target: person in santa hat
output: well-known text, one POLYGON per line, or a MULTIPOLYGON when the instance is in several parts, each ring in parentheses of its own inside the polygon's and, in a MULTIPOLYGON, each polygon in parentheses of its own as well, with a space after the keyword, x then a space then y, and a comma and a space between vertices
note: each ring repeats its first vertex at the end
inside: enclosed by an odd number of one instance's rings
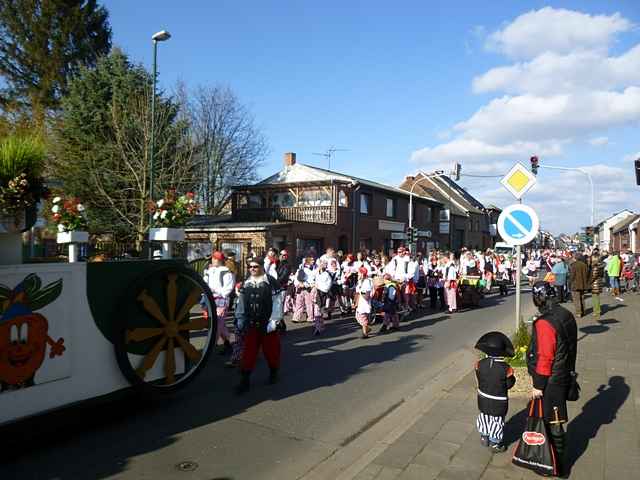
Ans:
POLYGON ((230 334, 226 326, 225 321, 226 316, 230 303, 230 297, 234 289, 235 277, 228 267, 225 266, 225 255, 220 251, 215 251, 212 255, 212 259, 210 267, 205 272, 204 279, 212 291, 216 306, 217 320, 216 344, 219 338, 223 343, 223 348, 220 353, 223 354, 230 353, 232 349, 230 339, 230 334))

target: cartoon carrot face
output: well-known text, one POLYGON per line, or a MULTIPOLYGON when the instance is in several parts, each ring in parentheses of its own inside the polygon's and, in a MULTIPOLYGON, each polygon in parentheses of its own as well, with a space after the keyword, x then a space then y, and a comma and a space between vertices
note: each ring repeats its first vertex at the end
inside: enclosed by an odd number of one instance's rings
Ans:
POLYGON ((0 284, 0 385, 14 389, 26 387, 32 385, 35 374, 45 360, 46 346, 50 346, 50 359, 65 352, 64 339, 53 340, 48 334, 49 323, 43 315, 33 312, 42 308, 56 299, 62 291, 62 279, 41 288, 41 279, 35 274, 31 274, 13 289, 0 284))

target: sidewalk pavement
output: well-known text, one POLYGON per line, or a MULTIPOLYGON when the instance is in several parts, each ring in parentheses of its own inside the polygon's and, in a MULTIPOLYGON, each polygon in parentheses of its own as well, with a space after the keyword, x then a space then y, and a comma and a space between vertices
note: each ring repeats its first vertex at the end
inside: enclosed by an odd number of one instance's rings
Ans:
MULTIPOLYGON (((590 315, 577 320, 579 332, 577 371, 582 389, 580 401, 569 403, 570 421, 564 426, 568 430, 570 462, 573 466, 570 478, 582 480, 637 478, 640 467, 640 350, 640 295, 628 294, 622 304, 606 294, 602 296, 604 314, 598 322, 590 315)), ((417 416, 412 426, 355 476, 356 480, 427 480, 431 479, 492 480, 541 478, 534 473, 511 465, 511 459, 518 437, 522 433, 526 418, 527 397, 511 398, 505 433, 506 452, 494 454, 480 444, 475 425, 477 410, 474 373, 470 373, 452 388, 427 412, 417 416)))

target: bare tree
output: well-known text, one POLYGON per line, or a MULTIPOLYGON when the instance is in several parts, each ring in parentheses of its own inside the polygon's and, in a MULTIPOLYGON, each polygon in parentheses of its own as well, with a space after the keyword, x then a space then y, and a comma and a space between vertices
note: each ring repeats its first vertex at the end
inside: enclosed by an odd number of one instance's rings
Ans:
POLYGON ((194 144, 194 151, 200 166, 200 181, 198 187, 198 194, 205 212, 212 215, 219 214, 229 199, 233 185, 245 184, 256 180, 258 168, 264 160, 268 150, 265 138, 256 125, 250 112, 241 104, 236 96, 229 88, 219 87, 201 87, 196 89, 188 103, 188 107, 191 139, 194 144))
MULTIPOLYGON (((113 100, 109 109, 113 131, 110 162, 97 161, 90 167, 91 176, 90 183, 95 187, 98 201, 115 212, 120 223, 135 232, 138 241, 142 241, 149 225, 148 202, 151 197, 149 189, 150 164, 149 157, 150 136, 151 132, 150 92, 133 96, 126 105, 113 100)), ((155 113, 155 143, 154 188, 156 196, 170 188, 174 188, 179 192, 193 191, 197 186, 199 166, 188 137, 188 124, 177 119, 177 105, 167 102, 159 105, 155 113)))

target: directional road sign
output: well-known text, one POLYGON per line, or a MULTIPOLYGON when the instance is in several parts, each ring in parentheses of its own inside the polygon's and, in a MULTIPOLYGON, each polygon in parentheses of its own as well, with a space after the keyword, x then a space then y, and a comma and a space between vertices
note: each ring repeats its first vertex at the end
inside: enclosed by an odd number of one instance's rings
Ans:
POLYGON ((519 204, 515 204, 507 207, 503 210, 498 219, 498 231, 505 242, 511 245, 524 245, 532 241, 537 235, 539 231, 539 218, 533 209, 527 205, 519 204))
POLYGON ((508 173, 502 178, 501 183, 508 191, 514 195, 516 199, 520 199, 536 182, 536 176, 531 173, 527 168, 520 163, 516 163, 508 173))

